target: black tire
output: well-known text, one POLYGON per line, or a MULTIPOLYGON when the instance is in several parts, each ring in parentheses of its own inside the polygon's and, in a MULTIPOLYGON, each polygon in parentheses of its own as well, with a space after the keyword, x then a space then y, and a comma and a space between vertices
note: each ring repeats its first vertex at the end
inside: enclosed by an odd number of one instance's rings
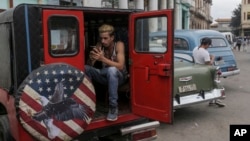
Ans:
POLYGON ((0 141, 13 141, 13 139, 10 133, 10 129, 9 122, 7 115, 0 115, 0 141))

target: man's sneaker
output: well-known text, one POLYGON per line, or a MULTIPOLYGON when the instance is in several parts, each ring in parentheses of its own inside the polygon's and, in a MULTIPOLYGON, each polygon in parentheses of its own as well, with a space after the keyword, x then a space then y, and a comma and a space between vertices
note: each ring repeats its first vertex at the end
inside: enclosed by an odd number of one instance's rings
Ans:
POLYGON ((226 106, 221 100, 217 99, 218 100, 213 100, 209 102, 209 106, 217 105, 219 107, 225 107, 226 106))
POLYGON ((226 105, 220 100, 216 100, 215 103, 217 106, 221 107, 225 107, 226 105))
POLYGON ((213 100, 209 102, 209 106, 211 106, 215 105, 215 100, 213 100))
POLYGON ((118 112, 118 108, 116 107, 110 107, 109 110, 107 117, 107 120, 110 121, 116 121, 117 120, 118 112))

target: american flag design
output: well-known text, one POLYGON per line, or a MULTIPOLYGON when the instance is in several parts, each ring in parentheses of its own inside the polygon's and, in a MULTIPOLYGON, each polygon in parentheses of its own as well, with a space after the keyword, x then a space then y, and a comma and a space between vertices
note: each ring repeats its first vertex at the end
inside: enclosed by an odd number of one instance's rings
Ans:
POLYGON ((94 88, 92 84, 82 71, 79 70, 74 67, 67 64, 50 64, 41 67, 31 73, 23 82, 20 86, 18 90, 18 94, 20 95, 20 99, 17 102, 19 103, 18 108, 18 114, 20 122, 25 129, 32 135, 37 139, 43 141, 63 141, 72 140, 84 131, 84 130, 91 121, 93 116, 94 116, 96 99, 95 92, 94 88))

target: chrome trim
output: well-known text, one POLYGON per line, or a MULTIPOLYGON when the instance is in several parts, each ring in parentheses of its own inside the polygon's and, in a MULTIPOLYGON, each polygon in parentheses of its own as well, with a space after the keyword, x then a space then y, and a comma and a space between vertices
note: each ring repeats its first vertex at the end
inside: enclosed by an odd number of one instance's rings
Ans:
POLYGON ((173 101, 174 109, 180 108, 186 106, 194 104, 203 102, 208 101, 215 99, 219 99, 226 98, 222 95, 222 91, 226 90, 223 88, 221 89, 214 89, 208 92, 205 92, 205 99, 201 98, 203 97, 198 93, 193 94, 191 95, 180 97, 180 105, 174 98, 173 101))
POLYGON ((236 75, 240 73, 240 69, 237 69, 237 70, 226 72, 221 72, 223 73, 219 76, 222 77, 226 77, 236 75))
POLYGON ((185 76, 187 77, 183 77, 179 78, 179 81, 182 82, 187 82, 192 80, 192 76, 185 76))
POLYGON ((120 129, 120 130, 123 136, 124 135, 131 133, 136 132, 143 130, 149 129, 151 128, 155 128, 160 126, 160 122, 158 121, 154 121, 150 122, 137 125, 124 128, 120 129))

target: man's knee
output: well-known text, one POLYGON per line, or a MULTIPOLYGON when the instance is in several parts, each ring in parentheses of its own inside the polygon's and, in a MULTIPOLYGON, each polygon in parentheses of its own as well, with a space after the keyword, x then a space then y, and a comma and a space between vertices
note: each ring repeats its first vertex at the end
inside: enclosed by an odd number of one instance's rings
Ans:
POLYGON ((90 71, 92 67, 93 66, 85 65, 85 71, 86 73, 90 71))
POLYGON ((108 74, 111 75, 116 75, 119 70, 115 67, 109 67, 108 70, 108 74))
POLYGON ((85 71, 87 68, 88 70, 90 66, 88 65, 83 66, 85 67, 85 71))
POLYGON ((92 71, 92 67, 88 65, 85 65, 85 74, 91 79, 92 79, 92 75, 91 77, 92 71))

